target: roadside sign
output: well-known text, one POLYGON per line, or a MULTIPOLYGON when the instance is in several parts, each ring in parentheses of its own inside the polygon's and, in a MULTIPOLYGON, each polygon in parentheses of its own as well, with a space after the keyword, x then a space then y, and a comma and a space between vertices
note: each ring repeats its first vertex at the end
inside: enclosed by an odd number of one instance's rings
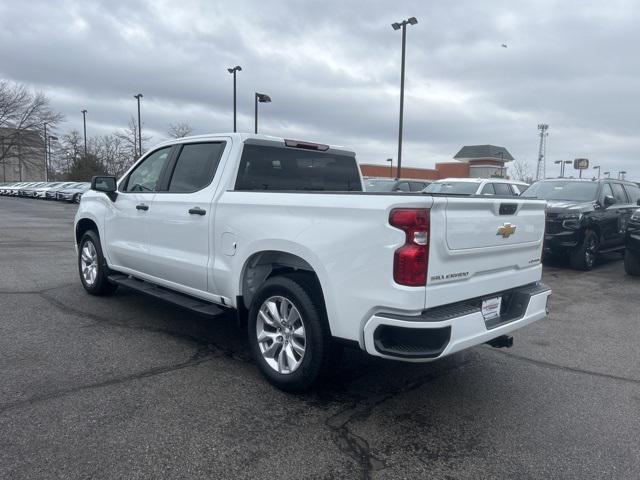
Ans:
POLYGON ((582 170, 590 168, 589 167, 589 160, 585 158, 576 158, 574 161, 574 169, 582 170))

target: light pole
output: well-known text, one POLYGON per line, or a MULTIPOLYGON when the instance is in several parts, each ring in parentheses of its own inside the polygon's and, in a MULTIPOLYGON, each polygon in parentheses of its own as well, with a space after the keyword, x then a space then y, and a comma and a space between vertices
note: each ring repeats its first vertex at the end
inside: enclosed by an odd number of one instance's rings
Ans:
POLYGON ((58 137, 52 135, 48 135, 48 144, 47 148, 48 152, 48 162, 46 162, 45 166, 47 174, 46 177, 46 181, 48 181, 48 175, 49 169, 51 162, 51 142, 52 140, 57 141, 58 137))
POLYGON ((258 131, 258 103, 269 103, 272 101, 269 95, 256 92, 255 93, 255 97, 254 101, 255 105, 255 126, 254 131, 257 135, 258 131))
POLYGON ((397 163, 396 178, 401 177, 401 166, 402 144, 403 122, 404 91, 405 65, 406 39, 406 28, 407 24, 413 25, 417 24, 417 20, 414 16, 399 23, 393 23, 391 27, 395 30, 402 29, 402 43, 401 66, 401 76, 400 99, 399 127, 398 138, 398 158, 397 163))
POLYGON ((85 109, 80 112, 83 114, 83 125, 84 145, 84 156, 86 159, 87 153, 87 146, 86 127, 86 116, 87 110, 85 109))
POLYGON ((608 176, 606 177, 609 178, 610 178, 610 173, 611 172, 607 171, 603 173, 608 176))
POLYGON ((625 179, 625 176, 627 172, 625 171, 620 171, 618 175, 618 179, 623 180, 625 179))
POLYGON ((393 178, 393 160, 392 158, 388 158, 387 161, 388 162, 390 163, 390 177, 393 178))
POLYGON ((236 117, 237 119, 236 86, 236 73, 242 70, 241 66, 238 65, 234 67, 227 69, 229 73, 233 74, 233 132, 235 133, 237 130, 236 117))
POLYGON ((601 169, 601 167, 599 166, 594 166, 593 169, 597 169, 598 171, 598 179, 600 179, 601 169))
POLYGON ((47 122, 43 122, 44 132, 44 155, 45 175, 45 181, 48 181, 48 174, 47 161, 48 163, 47 154, 47 122))
POLYGON ((138 123, 138 137, 139 151, 139 155, 142 156, 142 148, 141 127, 141 118, 140 101, 142 97, 143 99, 143 94, 139 93, 133 96, 137 99, 138 123))

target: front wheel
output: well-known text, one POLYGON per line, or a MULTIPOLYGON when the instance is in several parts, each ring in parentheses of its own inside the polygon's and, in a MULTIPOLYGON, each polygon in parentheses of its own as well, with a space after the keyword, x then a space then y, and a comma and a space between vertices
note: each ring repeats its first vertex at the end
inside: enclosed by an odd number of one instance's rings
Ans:
POLYGON ((75 194, 73 198, 73 203, 75 203, 79 204, 81 199, 81 195, 79 194, 75 194))
POLYGON ((109 270, 102 252, 99 237, 93 230, 89 230, 82 236, 78 250, 78 268, 81 282, 86 291, 93 295, 107 295, 112 293, 117 289, 117 285, 110 283, 108 279, 109 270))
POLYGON ((570 264, 573 269, 586 271, 591 270, 595 264, 595 262, 598 250, 598 239, 596 235, 593 231, 586 231, 583 240, 570 254, 570 264))
POLYGON ((625 272, 629 275, 636 276, 640 276, 640 253, 634 251, 627 248, 625 252, 624 260, 625 272))
POLYGON ((331 336, 319 288, 307 274, 289 274, 269 278, 256 294, 249 312, 248 323, 248 334, 251 351, 261 371, 272 384, 285 391, 296 392, 304 391, 328 375, 335 366, 340 356, 341 350, 334 342, 331 336))

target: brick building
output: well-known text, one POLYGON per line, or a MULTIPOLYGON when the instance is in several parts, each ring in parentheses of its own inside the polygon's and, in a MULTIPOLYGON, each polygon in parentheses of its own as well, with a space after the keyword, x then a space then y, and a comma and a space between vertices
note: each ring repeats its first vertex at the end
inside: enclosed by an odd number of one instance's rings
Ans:
POLYGON ((0 128, 0 181, 5 182, 28 181, 45 181, 45 169, 44 148, 43 139, 38 132, 31 130, 20 130, 9 128, 0 128))
MULTIPOLYGON (((433 180, 452 177, 457 178, 477 178, 506 177, 506 163, 514 160, 510 153, 504 147, 489 145, 476 145, 474 146, 465 146, 453 157, 453 161, 436 163, 434 168, 403 167, 401 174, 402 178, 433 180)), ((361 170, 364 177, 396 178, 397 166, 392 167, 386 165, 360 164, 361 170)))

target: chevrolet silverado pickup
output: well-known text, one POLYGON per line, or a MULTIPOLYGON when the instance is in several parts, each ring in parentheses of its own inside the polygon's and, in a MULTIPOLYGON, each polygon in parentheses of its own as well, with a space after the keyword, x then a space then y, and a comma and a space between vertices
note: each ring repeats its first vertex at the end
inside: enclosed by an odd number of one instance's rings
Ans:
POLYGON ((143 156, 118 181, 112 176, 93 177, 92 188, 81 199, 74 224, 80 281, 87 292, 96 295, 110 294, 121 285, 176 304, 201 314, 216 316, 232 310, 247 329, 250 348, 262 373, 278 388, 301 392, 332 372, 344 344, 355 346, 375 356, 412 362, 432 361, 482 343, 509 347, 512 331, 545 317, 550 291, 541 281, 546 202, 515 197, 448 196, 435 194, 363 192, 361 174, 353 151, 340 147, 264 136, 233 133, 184 138, 160 144, 143 156))

